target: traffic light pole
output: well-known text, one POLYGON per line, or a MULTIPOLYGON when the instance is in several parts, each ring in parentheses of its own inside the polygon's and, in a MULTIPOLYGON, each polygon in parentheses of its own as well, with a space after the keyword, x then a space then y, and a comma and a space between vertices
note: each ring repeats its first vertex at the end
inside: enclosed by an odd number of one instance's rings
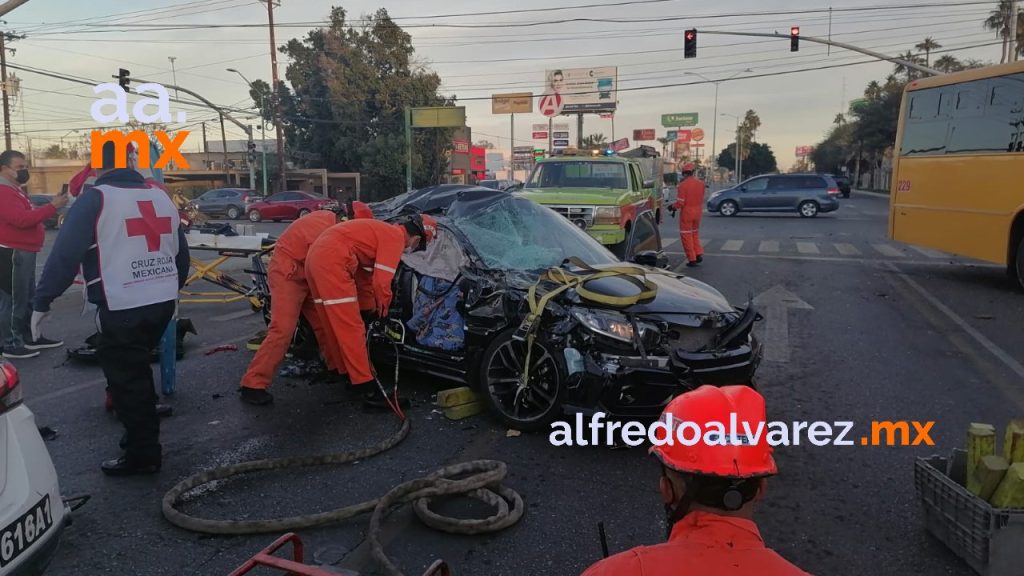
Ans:
MULTIPOLYGON (((799 36, 799 40, 842 48, 861 53, 876 58, 898 64, 907 68, 916 70, 925 74, 935 76, 944 74, 942 72, 922 65, 886 55, 866 49, 832 40, 806 36, 799 36)), ((737 36, 760 37, 791 39, 790 35, 770 33, 736 32, 700 30, 700 34, 708 34, 737 36)))

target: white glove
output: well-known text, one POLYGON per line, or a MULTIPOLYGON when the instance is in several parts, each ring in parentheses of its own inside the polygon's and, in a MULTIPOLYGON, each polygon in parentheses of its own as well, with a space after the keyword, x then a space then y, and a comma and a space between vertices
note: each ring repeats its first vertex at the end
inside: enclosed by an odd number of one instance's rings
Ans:
POLYGON ((31 333, 33 341, 39 340, 41 336, 41 324, 45 318, 49 316, 49 312, 45 312, 33 311, 30 323, 31 333))

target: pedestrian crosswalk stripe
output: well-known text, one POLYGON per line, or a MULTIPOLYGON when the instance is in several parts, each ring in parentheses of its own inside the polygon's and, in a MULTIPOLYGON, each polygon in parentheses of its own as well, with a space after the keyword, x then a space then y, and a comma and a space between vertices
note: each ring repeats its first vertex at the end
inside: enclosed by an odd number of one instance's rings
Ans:
POLYGON ((819 254, 820 252, 816 244, 812 242, 797 242, 797 248, 800 253, 805 254, 819 254))
POLYGON ((915 246, 910 246, 911 248, 925 256, 931 258, 947 258, 950 256, 943 252, 923 247, 915 246))
POLYGON ((740 251, 744 244, 744 240, 729 240, 725 242, 721 248, 722 251, 740 251))
POLYGON ((872 247, 877 251, 884 256, 893 257, 904 257, 907 255, 900 250, 890 245, 886 244, 872 244, 872 247))
POLYGON ((858 249, 851 244, 845 243, 835 243, 834 246, 839 253, 845 256, 854 256, 862 254, 858 249))
POLYGON ((759 248, 759 252, 779 252, 779 242, 772 240, 765 240, 760 243, 759 248))

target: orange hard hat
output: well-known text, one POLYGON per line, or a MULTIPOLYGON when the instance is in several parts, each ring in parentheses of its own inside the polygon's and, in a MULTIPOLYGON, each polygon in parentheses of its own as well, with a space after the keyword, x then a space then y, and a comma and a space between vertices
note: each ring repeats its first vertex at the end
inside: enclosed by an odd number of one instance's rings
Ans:
POLYGON ((437 220, 431 216, 426 214, 421 214, 422 227, 424 234, 424 239, 426 243, 432 242, 436 236, 437 230, 437 220))
POLYGON ((682 473, 733 479, 757 478, 777 474, 777 468, 772 456, 773 448, 768 444, 765 402, 762 396, 751 387, 740 385, 718 387, 706 385, 674 398, 663 411, 661 419, 667 426, 655 426, 654 437, 656 441, 650 450, 666 467, 682 473))
POLYGON ((684 164, 683 164, 681 168, 681 172, 694 172, 696 169, 695 163, 689 162, 684 164))

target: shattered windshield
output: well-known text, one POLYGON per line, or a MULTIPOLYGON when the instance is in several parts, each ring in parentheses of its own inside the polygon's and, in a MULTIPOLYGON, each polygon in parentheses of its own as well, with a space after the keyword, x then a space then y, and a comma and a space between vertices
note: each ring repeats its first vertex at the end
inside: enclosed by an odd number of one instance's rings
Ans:
POLYGON ((612 264, 617 262, 616 258, 595 240, 560 215, 550 209, 523 198, 510 197, 492 204, 482 209, 454 219, 452 223, 463 232, 488 268, 527 271, 540 270, 559 265, 567 258, 576 257, 591 265, 612 264))

